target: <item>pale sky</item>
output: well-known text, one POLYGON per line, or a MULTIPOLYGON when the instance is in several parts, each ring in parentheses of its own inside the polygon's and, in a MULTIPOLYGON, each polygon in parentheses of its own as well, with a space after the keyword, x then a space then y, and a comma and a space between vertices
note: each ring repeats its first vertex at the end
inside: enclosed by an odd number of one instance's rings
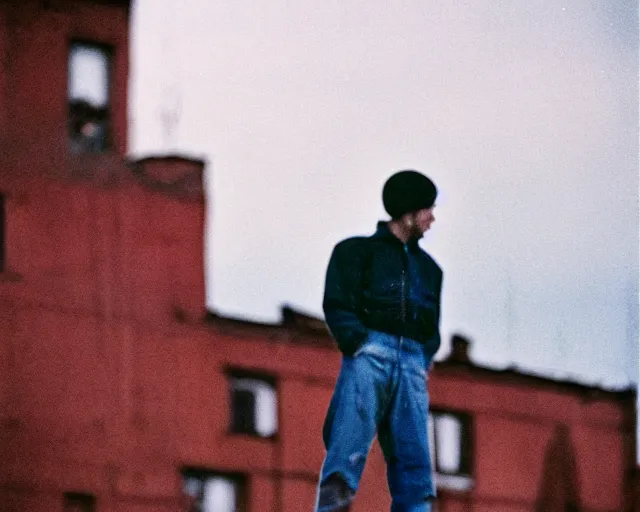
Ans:
POLYGON ((422 1, 343 0, 201 1, 137 0, 133 22, 130 149, 136 155, 174 151, 205 158, 208 166, 207 301, 219 313, 260 321, 277 321, 283 302, 320 317, 325 268, 333 245, 347 236, 372 233, 377 220, 386 218, 380 200, 382 183, 395 169, 414 168, 429 174, 441 190, 434 227, 421 244, 445 270, 442 328, 444 342, 438 358, 448 353, 450 335, 459 332, 473 339, 472 358, 479 364, 499 368, 512 365, 526 371, 608 387, 623 387, 638 380, 638 2, 627 0, 511 0, 422 1))

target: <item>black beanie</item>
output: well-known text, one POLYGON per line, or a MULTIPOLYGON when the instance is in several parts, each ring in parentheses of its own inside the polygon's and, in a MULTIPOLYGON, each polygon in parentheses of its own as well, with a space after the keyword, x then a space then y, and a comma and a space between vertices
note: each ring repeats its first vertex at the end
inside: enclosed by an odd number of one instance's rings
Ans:
POLYGON ((394 220, 407 213, 417 211, 426 208, 430 208, 434 205, 437 194, 437 190, 435 185, 428 177, 414 170, 404 170, 393 174, 385 183, 382 194, 383 202, 385 209, 394 220))

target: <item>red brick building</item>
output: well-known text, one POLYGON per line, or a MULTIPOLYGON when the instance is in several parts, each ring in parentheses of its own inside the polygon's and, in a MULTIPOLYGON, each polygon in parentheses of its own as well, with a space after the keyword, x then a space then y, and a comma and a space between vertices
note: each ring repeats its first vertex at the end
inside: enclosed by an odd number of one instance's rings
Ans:
MULTIPOLYGON (((0 0, 0 337, 0 511, 118 511, 151 512, 189 510, 260 512, 306 512, 312 510, 317 474, 322 461, 321 426, 341 359, 320 321, 285 308, 279 325, 265 325, 220 317, 205 311, 203 256, 204 200, 202 185, 203 162, 177 157, 161 157, 129 162, 126 158, 129 1, 0 0)), ((466 340, 455 338, 450 358, 437 364, 430 379, 434 457, 440 494, 438 510, 487 512, 566 511, 610 512, 631 509, 635 490, 634 391, 614 392, 507 371, 483 369, 468 361, 466 340)), ((388 511, 385 471, 379 448, 374 446, 356 502, 355 512, 388 511)))

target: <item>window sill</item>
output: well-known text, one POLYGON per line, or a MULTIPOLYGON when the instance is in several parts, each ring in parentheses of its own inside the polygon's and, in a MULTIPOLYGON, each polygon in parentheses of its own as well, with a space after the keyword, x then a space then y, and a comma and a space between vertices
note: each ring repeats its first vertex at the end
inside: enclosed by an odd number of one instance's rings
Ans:
POLYGON ((463 475, 452 475, 439 473, 435 473, 435 480, 437 488, 450 491, 463 492, 468 492, 473 488, 474 482, 472 477, 463 475))
POLYGON ((258 441, 269 442, 273 443, 279 441, 279 437, 277 432, 273 434, 267 436, 263 436, 257 433, 243 432, 229 430, 227 433, 228 436, 238 438, 244 438, 258 441))

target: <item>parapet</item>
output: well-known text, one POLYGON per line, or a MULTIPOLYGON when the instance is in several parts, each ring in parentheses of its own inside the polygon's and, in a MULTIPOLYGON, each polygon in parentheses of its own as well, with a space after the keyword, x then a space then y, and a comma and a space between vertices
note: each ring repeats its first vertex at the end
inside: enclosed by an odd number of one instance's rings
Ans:
POLYGON ((127 165, 135 179, 142 185, 147 188, 170 195, 178 196, 179 198, 193 200, 204 200, 203 176, 205 165, 205 160, 191 158, 175 155, 166 155, 164 156, 151 156, 140 159, 127 161, 127 165))

